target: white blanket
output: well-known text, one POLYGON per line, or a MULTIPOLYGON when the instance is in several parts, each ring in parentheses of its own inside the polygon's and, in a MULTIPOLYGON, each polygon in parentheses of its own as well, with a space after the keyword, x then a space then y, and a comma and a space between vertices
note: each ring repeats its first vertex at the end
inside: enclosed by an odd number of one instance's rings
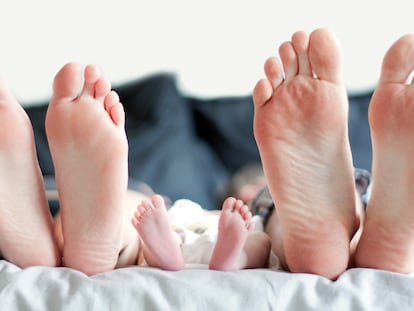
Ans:
POLYGON ((370 269, 352 269, 347 271, 335 282, 311 274, 295 274, 268 269, 245 270, 234 272, 208 271, 204 265, 190 266, 183 271, 175 272, 163 271, 154 268, 140 267, 129 267, 89 277, 79 272, 66 268, 57 268, 35 267, 23 270, 5 261, 0 261, 0 310, 88 310, 238 310, 350 310, 354 311, 361 310, 414 310, 414 277, 410 276, 370 269))
POLYGON ((238 310, 260 311, 265 310, 292 310, 296 311, 309 310, 350 310, 354 311, 361 310, 373 311, 382 310, 414 310, 414 275, 404 275, 377 270, 365 269, 352 269, 347 271, 335 282, 315 275, 290 273, 277 270, 278 262, 274 262, 271 269, 257 269, 228 272, 211 271, 207 269, 208 260, 215 241, 215 230, 217 215, 206 215, 200 207, 188 200, 181 200, 169 211, 173 225, 184 229, 200 223, 212 228, 199 236, 186 230, 183 252, 187 263, 185 270, 177 272, 165 271, 154 268, 133 266, 89 277, 80 272, 67 268, 34 267, 23 270, 4 260, 0 260, 0 311, 25 310, 72 310, 76 311, 107 310, 223 310, 227 311, 238 310))

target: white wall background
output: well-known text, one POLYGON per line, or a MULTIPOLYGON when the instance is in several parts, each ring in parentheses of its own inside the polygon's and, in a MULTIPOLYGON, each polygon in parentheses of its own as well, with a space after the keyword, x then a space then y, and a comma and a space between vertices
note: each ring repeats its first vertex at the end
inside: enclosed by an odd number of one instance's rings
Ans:
POLYGON ((159 71, 169 71, 177 74, 181 88, 184 92, 199 96, 236 95, 250 93, 257 80, 263 76, 262 66, 266 57, 277 53, 278 45, 289 38, 296 29, 309 31, 318 27, 327 27, 335 31, 342 44, 344 55, 344 76, 349 91, 360 91, 373 87, 377 80, 383 55, 389 46, 401 35, 414 31, 414 2, 410 0, 379 1, 367 0, 330 1, 326 0, 281 1, 259 0, 212 0, 208 1, 186 0, 115 0, 73 0, 69 1, 51 0, 8 0, 0 3, 0 76, 7 80, 15 95, 23 102, 41 100, 50 96, 52 79, 57 70, 67 61, 77 61, 83 64, 93 63, 99 66, 104 74, 115 84, 159 71))

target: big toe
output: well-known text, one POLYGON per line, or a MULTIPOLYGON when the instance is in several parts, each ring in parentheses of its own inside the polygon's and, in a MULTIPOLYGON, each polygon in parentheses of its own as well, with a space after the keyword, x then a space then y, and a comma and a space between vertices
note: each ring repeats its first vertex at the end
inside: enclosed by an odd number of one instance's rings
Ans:
POLYGON ((6 82, 2 79, 0 79, 0 107, 4 106, 8 106, 11 104, 18 104, 17 101, 12 94, 6 82))
POLYGON ((318 79, 326 80, 331 82, 338 83, 342 82, 342 55, 339 43, 335 35, 329 30, 321 28, 316 30, 311 33, 309 41, 309 59, 313 73, 315 74, 318 79))
POLYGON ((405 83, 409 82, 407 80, 414 69, 414 34, 408 34, 403 36, 399 39, 390 47, 385 56, 383 62, 382 66, 382 70, 380 79, 380 83, 405 83))
POLYGON ((153 205, 155 209, 164 209, 166 208, 164 198, 160 195, 156 194, 151 197, 151 202, 153 205))
POLYGON ((82 85, 82 69, 79 63, 68 63, 62 67, 60 71, 56 74, 53 85, 53 98, 56 99, 66 98, 67 99, 74 100, 78 95, 82 85))

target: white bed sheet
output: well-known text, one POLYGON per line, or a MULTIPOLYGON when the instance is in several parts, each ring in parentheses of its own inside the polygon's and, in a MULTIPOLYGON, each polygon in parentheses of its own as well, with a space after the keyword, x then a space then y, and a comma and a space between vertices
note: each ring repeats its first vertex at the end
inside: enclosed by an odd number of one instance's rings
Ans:
POLYGON ((162 271, 158 269, 145 267, 128 267, 89 277, 77 271, 66 268, 33 267, 23 270, 3 260, 0 263, 0 310, 140 310, 299 310, 414 310, 414 276, 369 269, 352 269, 347 271, 335 282, 311 274, 295 274, 268 269, 245 270, 233 272, 208 271, 204 265, 190 265, 185 270, 177 272, 162 271))

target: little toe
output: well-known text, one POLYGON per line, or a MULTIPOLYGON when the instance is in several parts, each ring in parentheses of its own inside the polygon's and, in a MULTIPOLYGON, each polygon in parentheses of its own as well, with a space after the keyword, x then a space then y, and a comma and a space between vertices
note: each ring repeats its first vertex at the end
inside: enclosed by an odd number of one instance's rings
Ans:
POLYGON ((104 105, 105 109, 111 118, 114 124, 120 128, 124 128, 125 124, 125 113, 123 105, 120 103, 118 94, 114 91, 111 91, 105 96, 104 101, 104 105))
POLYGON ((267 103, 271 98, 273 94, 273 88, 270 81, 267 79, 262 79, 257 82, 257 83, 253 91, 253 102, 255 107, 261 107, 267 103))
POLYGON ((136 217, 132 217, 131 222, 134 228, 137 229, 139 225, 139 221, 137 217, 135 216, 136 217))
POLYGON ((248 222, 247 221, 246 226, 247 231, 252 231, 254 229, 255 225, 255 223, 253 222, 248 222))

